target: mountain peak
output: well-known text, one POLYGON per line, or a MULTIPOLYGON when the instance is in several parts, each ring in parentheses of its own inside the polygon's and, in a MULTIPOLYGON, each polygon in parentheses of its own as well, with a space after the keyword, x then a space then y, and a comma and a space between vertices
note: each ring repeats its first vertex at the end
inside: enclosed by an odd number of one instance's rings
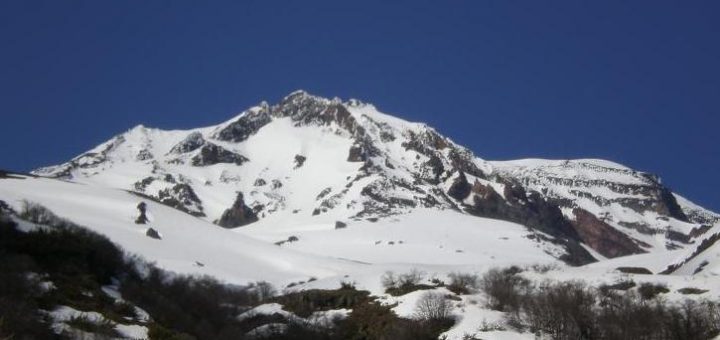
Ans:
POLYGON ((412 123, 380 112, 372 106, 355 100, 326 99, 298 89, 275 104, 261 103, 226 122, 212 127, 180 131, 166 131, 139 126, 133 129, 142 133, 121 135, 61 165, 37 170, 36 174, 67 178, 134 191, 214 222, 235 202, 239 192, 243 194, 244 202, 261 221, 268 218, 285 221, 305 220, 309 223, 328 223, 340 220, 379 220, 424 209, 455 211, 459 213, 506 220, 524 225, 563 246, 572 263, 583 263, 592 258, 579 244, 584 243, 607 256, 686 247, 703 230, 702 225, 720 220, 717 216, 680 201, 653 176, 607 161, 591 159, 550 161, 535 159, 489 163, 423 123, 412 123))

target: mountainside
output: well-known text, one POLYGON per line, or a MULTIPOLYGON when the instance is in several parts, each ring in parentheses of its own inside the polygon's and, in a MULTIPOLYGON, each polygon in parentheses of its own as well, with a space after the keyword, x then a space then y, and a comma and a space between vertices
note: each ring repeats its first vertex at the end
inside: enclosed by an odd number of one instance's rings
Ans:
POLYGON ((0 288, 0 316, 15 316, 18 300, 26 304, 10 329, 0 321, 0 335, 51 332, 61 339, 108 335, 123 338, 172 338, 171 334, 210 338, 243 338, 344 339, 368 331, 367 338, 532 339, 545 335, 558 338, 640 338, 712 338, 720 334, 716 319, 720 257, 720 216, 691 202, 664 186, 658 177, 608 161, 594 159, 486 161, 426 125, 397 119, 357 100, 324 99, 298 90, 274 105, 262 103, 221 124, 195 129, 169 131, 138 126, 63 164, 39 169, 30 176, 0 171, 0 246, 13 257, 3 258, 3 285, 23 283, 25 291, 43 291, 33 296, 18 296, 15 291, 0 288), (435 323, 422 316, 429 306, 441 307, 442 323, 435 323), (43 327, 17 320, 39 321, 43 327), (639 308, 650 314, 637 318, 639 308))
POLYGON ((485 161, 424 124, 409 122, 381 113, 372 105, 353 100, 326 99, 297 90, 275 105, 262 103, 221 124, 198 129, 166 131, 138 126, 63 164, 35 170, 33 174, 133 191, 226 228, 254 225, 239 231, 270 239, 277 225, 297 225, 299 234, 308 225, 362 224, 391 221, 409 213, 425 211, 450 211, 442 222, 452 227, 461 214, 487 217, 521 224, 528 228, 523 238, 552 250, 546 251, 571 264, 583 264, 600 258, 669 250, 689 247, 715 223, 720 217, 676 195, 662 185, 657 177, 610 162, 598 160, 572 160, 568 161, 526 160, 499 162, 485 161))

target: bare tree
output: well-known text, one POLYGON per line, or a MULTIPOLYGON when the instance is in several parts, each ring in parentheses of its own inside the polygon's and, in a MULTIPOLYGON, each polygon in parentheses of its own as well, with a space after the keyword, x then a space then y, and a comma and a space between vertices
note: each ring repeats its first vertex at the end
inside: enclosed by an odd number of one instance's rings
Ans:
POLYGON ((450 318, 452 307, 451 302, 443 294, 435 292, 427 292, 421 296, 417 303, 415 310, 415 315, 417 319, 428 321, 434 321, 445 320, 450 318))

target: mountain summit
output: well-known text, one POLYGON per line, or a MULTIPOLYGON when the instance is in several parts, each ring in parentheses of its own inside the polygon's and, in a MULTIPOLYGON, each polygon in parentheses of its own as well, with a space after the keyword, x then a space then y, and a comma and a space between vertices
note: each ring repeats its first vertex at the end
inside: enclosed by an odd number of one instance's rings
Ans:
MULTIPOLYGON (((719 215, 704 209, 675 194, 655 176, 608 161, 591 159, 569 160, 548 160, 532 159, 498 162, 485 160, 424 124, 409 122, 380 112, 372 105, 353 100, 327 99, 296 90, 272 106, 263 102, 218 125, 194 129, 169 131, 138 126, 62 164, 34 170, 33 174, 127 190, 155 200, 226 228, 291 225, 391 221, 419 212, 443 211, 443 216, 473 216, 510 221, 527 227, 525 238, 559 259, 574 265, 626 255, 690 247, 720 219, 719 215)), ((445 219, 450 233, 454 221, 445 219)))

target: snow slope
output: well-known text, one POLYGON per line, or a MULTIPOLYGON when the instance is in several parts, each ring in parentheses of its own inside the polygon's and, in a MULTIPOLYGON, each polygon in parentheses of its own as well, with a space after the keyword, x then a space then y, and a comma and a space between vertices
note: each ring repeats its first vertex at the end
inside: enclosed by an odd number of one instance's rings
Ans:
POLYGON ((229 282, 242 284, 261 279, 278 282, 306 279, 311 276, 326 277, 356 270, 364 265, 353 262, 310 255, 278 247, 211 224, 203 220, 121 190, 67 182, 51 179, 24 177, 24 179, 0 179, 0 198, 17 210, 21 209, 23 201, 35 202, 47 207, 60 216, 107 236, 127 251, 139 255, 163 268, 180 273, 208 274, 229 282), (139 225, 134 223, 137 213, 136 205, 142 201, 147 203, 151 224, 139 225), (145 236, 148 226, 158 230, 162 236, 162 241, 145 236))

